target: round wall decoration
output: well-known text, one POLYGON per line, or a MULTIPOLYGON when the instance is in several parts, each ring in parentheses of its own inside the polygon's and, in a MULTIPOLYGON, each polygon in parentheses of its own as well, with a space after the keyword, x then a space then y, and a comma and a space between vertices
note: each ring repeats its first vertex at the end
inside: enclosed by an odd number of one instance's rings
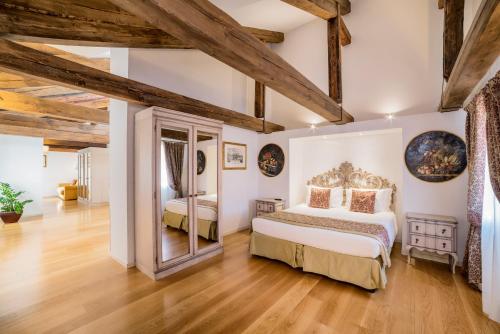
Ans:
POLYGON ((406 165, 411 174, 421 180, 429 182, 442 182, 450 180, 458 176, 463 172, 467 165, 466 148, 464 141, 459 137, 451 133, 443 131, 430 131, 421 134, 416 137, 408 144, 405 154, 405 159, 406 165))
POLYGON ((203 173, 205 169, 206 163, 206 158, 204 152, 200 150, 197 150, 197 175, 199 175, 203 173))
POLYGON ((261 172, 266 176, 270 177, 274 177, 280 174, 283 169, 285 161, 284 151, 276 144, 266 144, 260 151, 258 157, 258 165, 261 172))

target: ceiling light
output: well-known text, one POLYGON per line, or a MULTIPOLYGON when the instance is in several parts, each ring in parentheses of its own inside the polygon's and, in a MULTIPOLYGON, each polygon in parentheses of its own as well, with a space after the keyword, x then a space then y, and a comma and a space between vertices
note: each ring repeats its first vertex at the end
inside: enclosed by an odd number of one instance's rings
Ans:
POLYGON ((316 127, 316 125, 314 124, 310 124, 310 129, 315 129, 316 127))
POLYGON ((392 114, 387 114, 385 117, 387 118, 385 119, 392 120, 394 119, 394 115, 392 114))

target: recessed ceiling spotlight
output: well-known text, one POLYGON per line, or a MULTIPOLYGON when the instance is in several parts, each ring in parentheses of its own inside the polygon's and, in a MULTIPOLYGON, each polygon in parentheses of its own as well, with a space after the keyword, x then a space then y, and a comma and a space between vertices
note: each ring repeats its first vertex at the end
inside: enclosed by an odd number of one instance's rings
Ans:
POLYGON ((394 115, 392 114, 387 114, 385 117, 387 118, 385 119, 392 120, 394 119, 394 115))
POLYGON ((314 124, 310 124, 310 129, 315 129, 316 127, 316 125, 314 124))

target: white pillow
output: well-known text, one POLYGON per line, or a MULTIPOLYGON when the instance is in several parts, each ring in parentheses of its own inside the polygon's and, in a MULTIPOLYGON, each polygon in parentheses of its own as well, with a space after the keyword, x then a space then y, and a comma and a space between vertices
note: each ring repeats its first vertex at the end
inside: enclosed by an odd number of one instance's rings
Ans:
POLYGON ((352 190, 361 191, 376 191, 375 203, 374 212, 382 212, 391 211, 390 209, 392 193, 392 188, 376 189, 362 189, 350 188, 346 190, 346 202, 345 207, 350 210, 352 195, 352 190))
POLYGON ((330 189, 330 200, 329 207, 332 208, 339 208, 342 206, 343 196, 343 187, 327 188, 320 187, 314 186, 309 186, 311 185, 307 186, 307 193, 306 202, 309 207, 310 203, 311 191, 312 188, 325 189, 330 189))

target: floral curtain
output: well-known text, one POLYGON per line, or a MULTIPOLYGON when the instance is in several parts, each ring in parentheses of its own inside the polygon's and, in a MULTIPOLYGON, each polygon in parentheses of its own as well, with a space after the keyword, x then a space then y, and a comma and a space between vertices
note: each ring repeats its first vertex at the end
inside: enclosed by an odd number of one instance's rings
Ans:
POLYGON ((494 76, 465 109, 467 111, 466 132, 469 180, 468 189, 467 217, 470 225, 463 263, 464 273, 469 283, 475 287, 481 290, 481 230, 485 179, 486 157, 488 153, 489 161, 490 180, 497 198, 500 197, 500 123, 498 99, 499 93, 500 71, 494 76))
POLYGON ((182 176, 184 157, 184 151, 185 143, 179 142, 165 142, 165 147, 164 145, 168 182, 169 186, 176 192, 175 198, 180 198, 183 196, 182 185, 182 176))

